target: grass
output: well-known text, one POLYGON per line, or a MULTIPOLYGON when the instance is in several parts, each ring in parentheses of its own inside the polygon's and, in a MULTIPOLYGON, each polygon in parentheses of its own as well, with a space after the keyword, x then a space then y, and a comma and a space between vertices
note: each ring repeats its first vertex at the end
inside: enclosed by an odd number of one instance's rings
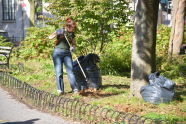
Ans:
MULTIPOLYGON (((161 119, 173 121, 186 121, 186 97, 185 93, 186 89, 184 83, 180 84, 178 84, 175 90, 176 90, 176 99, 170 103, 168 104, 164 104, 154 105, 143 101, 142 99, 140 100, 134 97, 130 97, 130 79, 126 77, 113 76, 109 75, 103 75, 102 77, 102 81, 103 87, 99 90, 95 92, 90 90, 83 94, 77 95, 73 95, 68 92, 71 92, 70 84, 69 83, 66 74, 64 77, 65 89, 65 93, 66 91, 65 97, 75 98, 85 102, 91 103, 91 104, 105 107, 124 112, 136 114, 140 116, 143 116, 155 119, 161 119)), ((25 71, 21 72, 14 70, 13 75, 17 78, 30 84, 34 87, 38 89, 46 91, 57 95, 56 88, 55 77, 53 63, 51 59, 45 60, 37 60, 21 61, 13 60, 13 58, 11 63, 15 65, 19 63, 23 63, 24 65, 24 70, 25 71)))
POLYGON ((173 116, 175 115, 165 114, 167 115, 163 114, 159 114, 152 112, 148 113, 144 116, 150 118, 155 119, 159 118, 161 120, 168 120, 172 122, 183 121, 185 120, 179 117, 173 116))

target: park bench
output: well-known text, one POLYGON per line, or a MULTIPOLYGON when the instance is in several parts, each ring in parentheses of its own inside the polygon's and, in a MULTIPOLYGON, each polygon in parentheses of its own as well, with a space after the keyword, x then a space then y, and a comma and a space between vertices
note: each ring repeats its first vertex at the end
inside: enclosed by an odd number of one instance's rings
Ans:
POLYGON ((8 69, 10 65, 9 64, 10 59, 11 55, 11 54, 13 47, 1 46, 0 47, 0 68, 4 67, 8 67, 8 69))

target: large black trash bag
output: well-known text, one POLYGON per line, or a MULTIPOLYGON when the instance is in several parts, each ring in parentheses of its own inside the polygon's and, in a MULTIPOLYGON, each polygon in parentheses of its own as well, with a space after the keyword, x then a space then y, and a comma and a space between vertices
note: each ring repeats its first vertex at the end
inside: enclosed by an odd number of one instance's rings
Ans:
POLYGON ((175 84, 174 82, 170 80, 165 77, 161 76, 160 75, 158 72, 154 72, 156 73, 151 73, 148 77, 149 81, 149 85, 145 86, 143 86, 140 90, 140 92, 144 100, 147 102, 154 103, 152 104, 166 103, 170 102, 173 98, 175 93, 174 92, 174 88, 175 84))
POLYGON ((76 59, 73 63, 73 71, 75 75, 78 86, 80 90, 82 90, 88 88, 99 89, 102 85, 102 80, 100 70, 98 66, 97 65, 98 62, 100 62, 100 59, 98 55, 96 54, 91 53, 86 56, 82 56, 78 57, 78 59, 81 65, 83 70, 84 70, 85 74, 87 77, 87 82, 76 59))
MULTIPOLYGON (((78 85, 78 89, 80 90, 88 88, 85 77, 84 76, 81 70, 77 61, 77 60, 73 62, 73 71, 75 75, 76 80, 78 85)), ((84 61, 83 61, 85 56, 81 56, 77 58, 83 69, 86 74, 84 67, 85 68, 84 66, 83 68, 84 64, 83 65, 84 61)))

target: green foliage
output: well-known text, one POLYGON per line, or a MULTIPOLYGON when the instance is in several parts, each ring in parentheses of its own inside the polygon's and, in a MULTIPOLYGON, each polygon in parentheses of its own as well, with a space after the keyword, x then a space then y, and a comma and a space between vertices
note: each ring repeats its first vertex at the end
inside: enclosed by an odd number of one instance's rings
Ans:
MULTIPOLYGON (((13 44, 11 42, 7 41, 8 40, 4 37, 0 35, 0 46, 7 46, 11 47, 13 44)), ((0 61, 5 62, 6 61, 6 57, 5 56, 1 56, 0 59, 0 61)))
POLYGON ((168 57, 168 53, 169 41, 171 28, 168 27, 163 25, 159 25, 161 26, 158 26, 157 35, 156 48, 157 60, 157 64, 158 68, 163 64, 161 63, 166 61, 168 57))
POLYGON ((168 53, 169 41, 171 28, 170 28, 166 26, 160 25, 158 28, 157 36, 156 51, 157 57, 156 55, 157 61, 157 71, 159 71, 165 76, 172 79, 182 78, 182 81, 186 76, 186 70, 185 72, 186 61, 185 56, 177 56, 176 58, 172 58, 171 62, 168 57, 168 53))
POLYGON ((84 0, 56 0, 49 6, 49 10, 55 15, 60 18, 60 17, 64 17, 59 20, 59 19, 50 20, 50 24, 54 25, 58 27, 61 21, 62 20, 63 20, 67 17, 72 17, 77 21, 78 25, 77 38, 77 42, 79 46, 78 48, 82 55, 83 54, 87 54, 87 52, 103 52, 105 47, 108 42, 112 41, 112 38, 110 34, 117 33, 117 29, 119 29, 122 25, 127 23, 128 22, 129 22, 128 16, 132 14, 132 11, 130 11, 128 2, 119 0, 88 0, 90 1, 84 0))
MULTIPOLYGON (((101 54, 101 61, 100 65, 102 73, 104 74, 115 75, 126 76, 130 76, 131 53, 132 44, 133 30, 134 29, 123 27, 119 30, 118 31, 118 35, 113 34, 112 37, 112 42, 108 43, 105 50, 104 49, 104 53, 101 54)), ((184 83, 186 75, 186 68, 185 70, 186 64, 186 59, 184 55, 182 56, 176 56, 178 57, 172 59, 172 61, 168 61, 168 51, 170 32, 170 28, 166 26, 161 25, 159 26, 158 27, 157 35, 156 52, 157 57, 156 55, 157 62, 156 60, 157 67, 157 71, 160 71, 162 75, 163 75, 168 78, 173 79, 178 83, 184 83)))
POLYGON ((122 27, 118 32, 118 33, 119 34, 111 36, 113 37, 112 42, 111 42, 107 45, 106 49, 102 55, 101 56, 101 61, 100 66, 103 74, 116 75, 122 75, 129 76, 130 74, 131 55, 132 40, 133 30, 133 29, 128 28, 126 27, 122 27))
POLYGON ((162 114, 158 114, 153 112, 149 112, 151 113, 147 113, 144 117, 146 117, 152 119, 157 119, 157 121, 160 120, 165 120, 169 122, 170 124, 174 124, 175 122, 182 121, 186 121, 186 117, 185 119, 183 118, 172 115, 169 115, 165 114, 167 115, 162 114))
MULTIPOLYGON (((49 10, 51 10, 53 14, 60 17, 63 16, 62 20, 56 19, 55 21, 53 20, 49 21, 51 25, 62 26, 58 23, 63 21, 67 16, 72 16, 78 23, 78 29, 79 29, 76 33, 76 39, 78 46, 76 50, 76 55, 83 55, 89 53, 98 53, 101 59, 100 66, 102 74, 130 76, 131 56, 132 45, 133 29, 128 27, 124 26, 128 21, 127 16, 131 14, 130 10, 129 12, 125 11, 128 6, 128 2, 119 1, 120 4, 114 4, 110 1, 106 0, 98 1, 99 0, 81 1, 79 0, 75 1, 69 0, 65 1, 59 0, 60 1, 55 1, 50 5, 49 10), (116 24, 114 29, 112 26, 116 24)), ((163 72, 161 74, 171 79, 175 79, 179 77, 179 81, 183 80, 186 74, 184 69, 186 61, 182 56, 172 60, 172 62, 167 61, 168 59, 168 48, 170 33, 170 28, 162 25, 158 26, 156 49, 157 61, 156 60, 157 67, 157 71, 163 72)), ((48 35, 56 29, 50 27, 40 28, 32 28, 34 27, 28 29, 27 39, 24 41, 19 53, 18 57, 26 59, 32 58, 36 58, 40 57, 45 58, 50 57, 54 45, 54 41, 47 39, 48 35)))
POLYGON ((184 80, 186 80, 185 78, 186 76, 186 60, 184 56, 180 56, 176 58, 171 59, 173 60, 171 61, 164 61, 161 66, 161 70, 159 71, 163 72, 161 73, 167 77, 172 78, 170 79, 174 79, 178 81, 176 82, 184 83, 183 79, 184 80), (182 80, 178 80, 176 79, 181 78, 182 78, 182 80))
MULTIPOLYGON (((133 29, 122 26, 121 28, 117 30, 117 33, 112 33, 108 35, 112 38, 112 42, 108 42, 103 51, 100 55, 101 60, 100 65, 100 69, 101 67, 102 74, 116 75, 125 76, 130 76, 131 57, 132 41, 133 29)), ((185 75, 186 77, 185 66, 186 60, 184 56, 180 56, 175 59, 172 60, 172 62, 167 61, 168 59, 168 52, 167 54, 169 41, 170 28, 165 26, 160 26, 158 27, 156 51, 157 53, 157 71, 159 71, 165 76, 172 79, 179 79, 176 81, 181 82, 183 82, 185 75)), ((22 42, 22 45, 19 51, 16 56, 20 58, 26 59, 37 58, 46 58, 50 57, 53 49, 54 43, 54 41, 48 39, 49 34, 54 31, 54 28, 49 27, 41 28, 40 28, 33 27, 28 29, 28 33, 25 41, 22 42)), ((81 54, 82 55, 81 51, 85 51, 84 50, 83 46, 87 44, 83 42, 78 45, 77 53, 81 54)), ((87 53, 92 52, 92 49, 88 49, 88 45, 86 49, 87 53)), ((77 40, 80 41, 82 40, 81 37, 78 37, 77 40)), ((5 43, 7 42, 3 42, 1 43, 5 43)))
POLYGON ((7 42, 7 39, 4 37, 0 35, 0 46, 11 46, 14 45, 10 42, 7 42))
POLYGON ((53 30, 53 28, 49 27, 40 28, 34 27, 30 27, 32 28, 28 28, 27 32, 27 36, 25 40, 24 42, 23 40, 21 47, 17 56, 24 59, 37 58, 45 58, 50 57, 54 45, 54 41, 48 39, 48 37, 53 30))

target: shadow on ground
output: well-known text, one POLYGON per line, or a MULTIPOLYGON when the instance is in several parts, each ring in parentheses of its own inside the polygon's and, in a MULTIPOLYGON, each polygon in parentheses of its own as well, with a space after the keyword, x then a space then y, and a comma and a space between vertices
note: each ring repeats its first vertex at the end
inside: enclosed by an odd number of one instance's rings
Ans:
POLYGON ((25 121, 14 122, 10 122, 0 123, 3 124, 34 124, 36 120, 37 121, 41 119, 36 118, 38 119, 33 119, 25 121))

